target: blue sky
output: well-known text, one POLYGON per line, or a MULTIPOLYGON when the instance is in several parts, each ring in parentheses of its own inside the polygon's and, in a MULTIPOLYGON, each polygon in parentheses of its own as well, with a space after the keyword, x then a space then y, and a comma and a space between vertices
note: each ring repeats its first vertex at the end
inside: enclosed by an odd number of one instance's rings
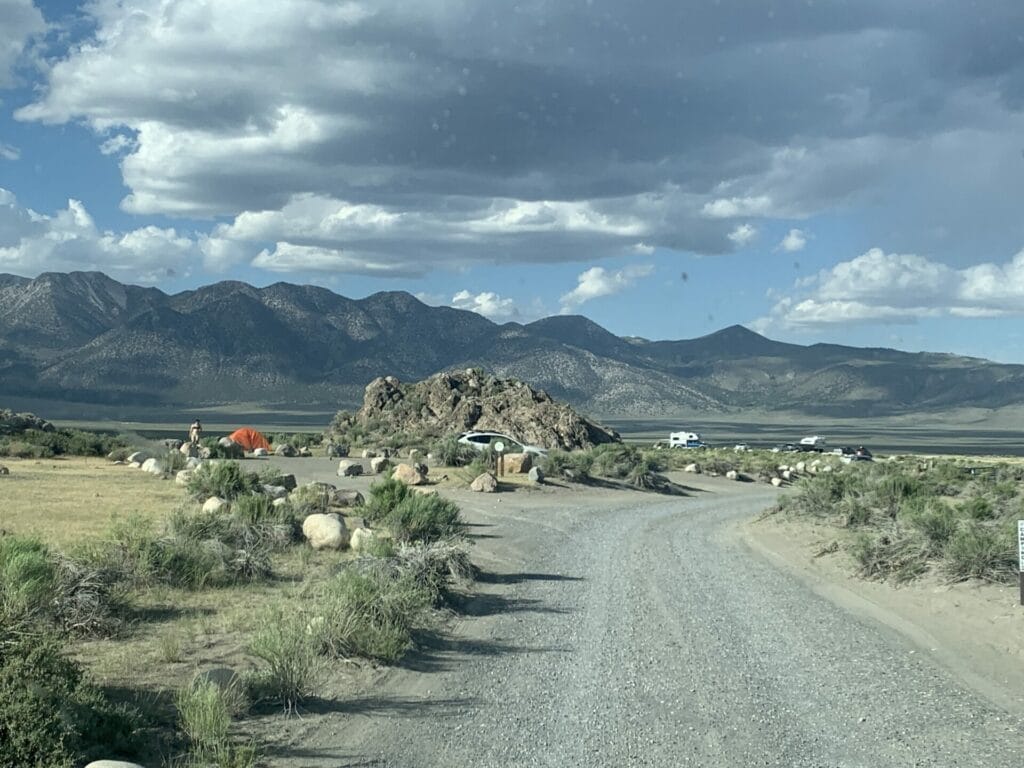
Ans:
POLYGON ((317 283, 354 298, 382 290, 407 290, 429 302, 472 309, 499 321, 526 321, 561 312, 584 314, 617 334, 688 339, 738 322, 780 340, 951 352, 1024 363, 1024 3, 903 0, 710 2, 567 0, 497 3, 474 0, 377 1, 280 0, 270 5, 221 0, 95 0, 89 3, 0 0, 0 271, 32 277, 46 270, 99 269, 120 280, 176 291, 223 279, 317 283))

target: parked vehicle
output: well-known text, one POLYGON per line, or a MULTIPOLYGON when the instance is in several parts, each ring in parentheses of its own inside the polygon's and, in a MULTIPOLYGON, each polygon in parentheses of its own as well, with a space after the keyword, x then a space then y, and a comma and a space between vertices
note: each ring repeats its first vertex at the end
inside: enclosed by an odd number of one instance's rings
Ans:
POLYGON ((706 445, 698 433, 692 432, 681 431, 669 433, 669 448, 687 448, 691 449, 698 448, 704 448, 706 445))
POLYGON ((798 450, 806 452, 824 452, 826 446, 826 442, 825 438, 818 436, 809 436, 801 439, 797 445, 798 450))
POLYGON ((485 450, 496 442, 504 443, 504 453, 529 453, 537 455, 547 455, 547 450, 538 446, 531 445, 508 435, 501 433, 485 431, 468 431, 460 434, 457 439, 459 443, 471 446, 481 451, 485 450))
POLYGON ((771 452, 775 453, 782 452, 796 452, 801 449, 795 444, 791 443, 787 443, 783 444, 778 444, 771 449, 771 452))

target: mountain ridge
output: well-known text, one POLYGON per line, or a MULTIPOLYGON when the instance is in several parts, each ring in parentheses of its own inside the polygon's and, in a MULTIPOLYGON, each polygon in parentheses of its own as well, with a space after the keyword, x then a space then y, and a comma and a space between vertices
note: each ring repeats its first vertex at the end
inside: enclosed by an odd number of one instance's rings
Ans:
POLYGON ((617 336, 582 315, 553 316, 528 323, 496 323, 468 310, 429 306, 404 291, 389 291, 354 300, 320 287, 279 282, 260 288, 237 281, 224 281, 173 294, 156 289, 122 284, 99 272, 47 273, 33 279, 0 273, 0 397, 32 393, 42 398, 102 403, 151 403, 156 406, 257 402, 353 406, 361 401, 364 387, 377 376, 392 375, 404 381, 418 381, 440 371, 482 367, 500 376, 519 378, 583 410, 607 416, 641 416, 752 409, 852 416, 897 414, 965 406, 993 408, 1024 403, 1024 367, 947 354, 825 344, 805 346, 775 341, 737 324, 693 339, 653 340, 617 336))

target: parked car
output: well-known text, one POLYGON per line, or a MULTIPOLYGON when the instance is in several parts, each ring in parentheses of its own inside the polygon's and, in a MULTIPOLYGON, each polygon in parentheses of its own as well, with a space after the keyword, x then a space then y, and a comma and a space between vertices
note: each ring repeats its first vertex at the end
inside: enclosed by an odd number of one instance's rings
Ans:
POLYGON ((538 446, 528 444, 506 434, 486 431, 468 431, 460 434, 457 439, 459 443, 471 446, 481 451, 497 442, 504 443, 504 453, 529 453, 542 456, 547 454, 547 450, 538 446))

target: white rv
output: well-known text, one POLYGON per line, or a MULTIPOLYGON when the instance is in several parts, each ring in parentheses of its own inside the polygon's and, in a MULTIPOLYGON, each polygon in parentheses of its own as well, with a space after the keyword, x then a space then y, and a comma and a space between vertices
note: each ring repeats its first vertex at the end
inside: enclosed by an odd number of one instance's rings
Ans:
POLYGON ((705 444, 699 434, 694 432, 681 431, 669 433, 669 448, 704 448, 705 444))
POLYGON ((823 452, 826 446, 826 442, 825 438, 818 436, 809 436, 801 439, 798 445, 799 450, 807 452, 823 452))

